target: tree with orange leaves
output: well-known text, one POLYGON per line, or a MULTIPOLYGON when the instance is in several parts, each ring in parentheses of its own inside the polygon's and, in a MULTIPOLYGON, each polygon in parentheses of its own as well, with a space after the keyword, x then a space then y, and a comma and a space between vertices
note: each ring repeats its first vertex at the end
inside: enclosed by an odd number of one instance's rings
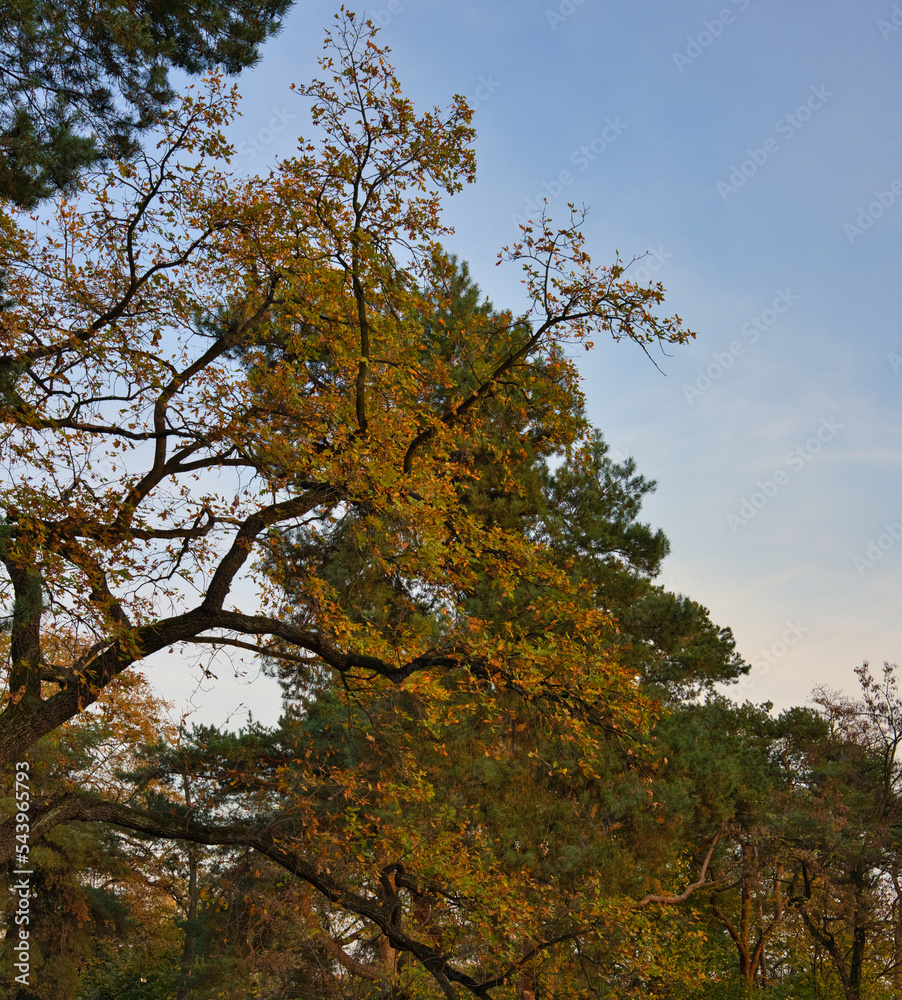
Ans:
MULTIPOLYGON (((566 782, 597 780, 613 741, 642 732, 652 707, 606 641, 615 626, 588 586, 567 572, 544 539, 518 525, 494 522, 467 500, 480 471, 468 457, 483 448, 497 470, 513 469, 526 444, 522 416, 541 397, 543 433, 563 449, 585 434, 576 369, 564 348, 605 334, 647 345, 686 341, 680 321, 657 316, 664 291, 630 282, 622 262, 596 268, 585 250, 578 211, 558 230, 543 216, 499 257, 523 267, 528 306, 522 313, 487 314, 445 344, 423 318, 449 307, 453 264, 442 251, 441 193, 453 194, 476 175, 470 110, 462 99, 418 116, 404 97, 370 24, 344 13, 321 65, 334 77, 300 88, 320 136, 263 177, 238 180, 227 169, 231 150, 220 131, 235 102, 216 77, 167 115, 156 152, 120 166, 76 200, 62 201, 45 229, 4 210, 0 217, 0 259, 7 301, 0 315, 0 390, 3 412, 0 548, 10 633, 8 687, 0 714, 0 758, 6 766, 94 703, 115 678, 168 647, 244 650, 289 664, 313 689, 328 676, 350 703, 359 697, 404 706, 401 728, 415 723, 439 737, 456 718, 478 726, 488 758, 505 758, 505 726, 547 725, 532 747, 543 773, 566 782), (323 563, 309 562, 291 589, 304 592, 302 615, 285 597, 284 578, 253 572, 299 527, 315 535, 349 511, 358 519, 373 565, 400 567, 412 583, 401 614, 361 617, 344 606, 323 563), (493 600, 472 600, 489 586, 493 600)), ((528 928, 511 936, 522 881, 512 880, 494 917, 514 950, 485 972, 465 934, 458 955, 446 953, 434 914, 411 926, 398 918, 404 879, 437 899, 455 872, 481 895, 472 860, 484 833, 463 823, 437 839, 439 854, 414 875, 391 866, 411 830, 390 833, 378 851, 352 849, 367 838, 373 819, 354 805, 374 797, 423 810, 438 777, 427 769, 401 786, 347 766, 327 769, 308 745, 296 744, 273 788, 291 790, 293 822, 278 835, 246 823, 200 822, 73 795, 66 815, 209 844, 246 844, 294 874, 322 901, 377 928, 389 948, 419 964, 449 997, 461 986, 486 996, 543 945, 528 928), (349 810, 341 823, 318 842, 313 807, 340 776, 349 810)), ((542 890, 522 919, 551 918, 542 890)))

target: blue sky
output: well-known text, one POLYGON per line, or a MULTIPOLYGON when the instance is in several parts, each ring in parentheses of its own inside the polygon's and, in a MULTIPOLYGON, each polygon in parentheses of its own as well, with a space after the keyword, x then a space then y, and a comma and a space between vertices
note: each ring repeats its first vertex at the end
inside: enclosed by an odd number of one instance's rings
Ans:
MULTIPOLYGON (((666 313, 678 313, 699 336, 691 345, 657 357, 662 373, 632 344, 603 344, 579 359, 591 416, 616 452, 635 455, 641 472, 659 482, 644 515, 672 539, 662 581, 707 605, 717 623, 732 626, 744 657, 755 664, 744 696, 783 707, 804 702, 817 683, 852 689, 856 664, 898 660, 899 574, 902 567, 902 430, 898 402, 902 380, 899 253, 902 227, 902 3, 825 0, 682 0, 518 2, 507 0, 393 0, 364 10, 381 24, 406 95, 422 108, 462 92, 476 107, 478 182, 449 202, 447 216, 457 229, 447 246, 469 262, 480 285, 498 306, 521 306, 518 271, 494 266, 498 249, 517 236, 516 220, 530 200, 547 195, 551 214, 563 221, 567 200, 592 206, 584 229, 596 263, 652 252, 638 265, 667 288, 666 313)), ((254 170, 294 151, 297 134, 312 134, 303 103, 288 88, 316 75, 323 34, 337 7, 315 0, 297 5, 256 69, 239 77, 243 115, 231 129, 241 169, 254 170)))

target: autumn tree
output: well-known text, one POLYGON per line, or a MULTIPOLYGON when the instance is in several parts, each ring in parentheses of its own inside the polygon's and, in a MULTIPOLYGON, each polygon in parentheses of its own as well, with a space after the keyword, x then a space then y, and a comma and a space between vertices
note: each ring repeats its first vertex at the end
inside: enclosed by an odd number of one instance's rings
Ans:
POLYGON ((825 737, 806 746, 811 778, 792 841, 794 861, 791 898, 814 947, 820 951, 840 984, 844 1000, 859 1000, 884 983, 898 996, 902 982, 902 933, 900 929, 900 852, 897 832, 902 822, 902 761, 898 758, 902 739, 902 708, 895 665, 887 663, 876 678, 866 663, 856 669, 861 691, 857 699, 820 688, 814 698, 827 729, 825 737))
MULTIPOLYGON (((392 825, 369 847, 371 816, 410 808, 426 820, 452 718, 466 719, 498 781, 511 752, 507 732, 526 733, 536 755, 520 762, 522 781, 541 772, 567 823, 588 823, 593 803, 577 790, 615 759, 628 771, 627 748, 638 754, 651 707, 611 648, 612 622, 589 583, 567 572, 550 541, 516 523, 487 520, 467 492, 485 468, 469 461, 482 447, 499 470, 511 468, 526 445, 523 400, 544 396, 543 431, 565 449, 585 428, 566 403, 579 395, 577 370, 563 348, 603 334, 644 344, 684 342, 681 322, 656 316, 663 289, 630 282, 621 262, 594 268, 584 247, 578 211, 560 230, 541 217, 500 258, 523 267, 528 300, 523 312, 485 315, 445 351, 422 323, 454 269, 441 250, 440 192, 453 193, 474 177, 470 112, 462 99, 416 116, 367 26, 349 14, 339 19, 323 66, 334 78, 299 88, 322 135, 264 177, 238 181, 227 172, 230 149, 220 132, 234 101, 216 78, 161 114, 161 143, 71 201, 62 201, 46 232, 3 212, 0 247, 11 303, 0 315, 4 482, 0 540, 10 634, 8 689, 0 716, 0 758, 7 765, 91 705, 116 677, 168 647, 250 651, 289 663, 311 685, 327 675, 346 693, 347 743, 358 739, 358 717, 369 702, 397 708, 387 734, 372 732, 371 766, 317 761, 308 740, 290 744, 291 760, 276 761, 271 794, 292 795, 283 825, 258 825, 256 814, 187 816, 72 792, 56 805, 69 820, 104 821, 157 837, 253 849, 303 884, 319 904, 363 923, 446 995, 489 995, 546 948, 600 917, 592 895, 561 895, 553 886, 556 859, 523 908, 520 893, 542 858, 542 841, 530 844, 530 865, 506 863, 512 879, 472 863, 489 831, 462 814, 402 871, 395 866, 417 835, 409 823, 392 825), (326 528, 351 512, 375 564, 395 568, 412 582, 387 615, 364 617, 344 605, 323 561, 305 567, 303 614, 274 576, 250 575, 287 530, 326 528), (432 732, 434 764, 418 772, 410 732, 432 732), (409 760, 403 782, 379 783, 379 759, 409 760), (336 794, 342 805, 330 828, 305 823, 336 794), (471 916, 458 926, 455 900, 466 901, 471 916)), ((576 891, 579 871, 563 866, 576 891)))
POLYGON ((144 0, 133 5, 120 2, 56 4, 42 0, 13 0, 0 6, 0 197, 27 208, 59 191, 73 189, 83 169, 136 154, 140 135, 155 124, 176 95, 167 78, 170 68, 196 74, 218 67, 232 74, 257 62, 260 44, 277 31, 292 0, 231 3, 213 0, 187 5, 166 0, 144 0))

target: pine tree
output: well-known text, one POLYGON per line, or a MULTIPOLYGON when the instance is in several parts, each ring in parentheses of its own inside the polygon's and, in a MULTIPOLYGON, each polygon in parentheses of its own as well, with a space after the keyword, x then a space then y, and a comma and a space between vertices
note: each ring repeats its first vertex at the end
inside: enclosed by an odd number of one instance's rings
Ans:
POLYGON ((135 4, 112 0, 90 3, 80 0, 62 4, 44 0, 14 0, 0 4, 0 198, 26 209, 57 192, 71 189, 84 169, 137 154, 140 134, 159 122, 160 113, 175 97, 167 76, 171 68, 195 74, 216 68, 233 74, 257 62, 259 44, 277 31, 293 0, 205 0, 189 4, 166 0, 141 0, 135 4))

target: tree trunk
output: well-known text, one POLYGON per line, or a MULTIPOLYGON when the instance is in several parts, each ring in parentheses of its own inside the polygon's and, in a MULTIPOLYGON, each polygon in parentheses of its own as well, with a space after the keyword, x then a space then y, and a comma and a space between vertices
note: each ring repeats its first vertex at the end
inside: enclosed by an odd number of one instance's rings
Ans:
MULTIPOLYGON (((177 1000, 187 1000, 193 988, 192 980, 196 958, 198 935, 197 913, 198 893, 198 846, 191 842, 188 846, 189 880, 188 891, 188 903, 185 928, 185 935, 181 963, 180 981, 177 994, 177 1000)), ((186 805, 191 809, 191 790, 187 775, 183 775, 186 805)))

